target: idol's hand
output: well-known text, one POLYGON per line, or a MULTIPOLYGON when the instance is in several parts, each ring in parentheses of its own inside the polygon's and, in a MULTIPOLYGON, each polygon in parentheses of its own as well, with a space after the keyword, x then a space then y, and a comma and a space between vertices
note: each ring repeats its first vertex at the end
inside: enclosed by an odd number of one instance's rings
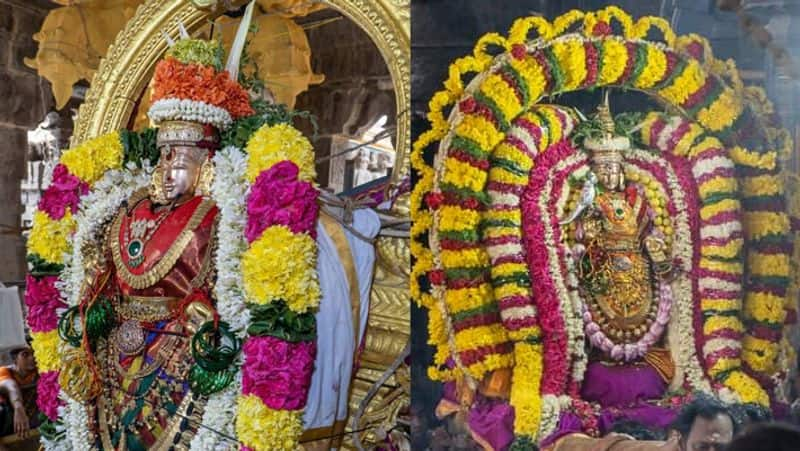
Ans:
POLYGON ((209 321, 213 321, 214 317, 214 313, 213 309, 203 302, 193 302, 187 306, 185 312, 187 320, 186 319, 185 327, 190 335, 194 335, 201 325, 209 321))

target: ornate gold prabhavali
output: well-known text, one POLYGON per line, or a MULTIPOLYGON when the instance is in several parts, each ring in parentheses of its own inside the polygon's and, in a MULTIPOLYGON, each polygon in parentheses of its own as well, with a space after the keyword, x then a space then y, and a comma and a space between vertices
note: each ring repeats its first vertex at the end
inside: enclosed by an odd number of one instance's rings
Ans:
MULTIPOLYGON (((247 2, 241 0, 220 2, 212 0, 149 0, 141 5, 111 46, 95 74, 75 124, 71 145, 75 146, 84 140, 126 127, 158 61, 168 48, 161 31, 176 36, 180 22, 191 33, 225 12, 226 8, 237 8, 247 2)), ((410 267, 409 239, 387 236, 376 240, 377 257, 365 346, 358 372, 354 375, 350 401, 351 415, 358 411, 358 416, 348 421, 348 426, 357 429, 370 428, 387 430, 391 428, 401 408, 408 405, 410 385, 408 366, 396 364, 405 352, 410 332, 408 283, 410 267)), ((410 146, 410 0, 321 0, 323 4, 341 12, 364 30, 380 50, 392 78, 397 108, 397 164, 392 175, 393 185, 408 174, 410 146)), ((408 218, 407 195, 395 208, 394 213, 408 218)), ((360 434, 360 440, 366 443, 380 438, 373 431, 360 434)), ((352 446, 352 437, 347 436, 344 445, 352 446)))

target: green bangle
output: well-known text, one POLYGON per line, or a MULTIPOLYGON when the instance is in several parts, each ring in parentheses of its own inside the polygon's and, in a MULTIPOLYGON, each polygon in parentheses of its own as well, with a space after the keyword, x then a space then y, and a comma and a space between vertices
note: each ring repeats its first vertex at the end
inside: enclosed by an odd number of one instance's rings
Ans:
POLYGON ((205 370, 209 372, 217 372, 227 369, 239 353, 241 349, 241 341, 230 329, 228 324, 224 322, 220 322, 216 331, 220 335, 223 340, 227 339, 230 343, 230 345, 215 346, 206 340, 206 335, 214 331, 214 321, 208 321, 201 326, 194 335, 192 339, 191 346, 192 356, 197 364, 205 370))

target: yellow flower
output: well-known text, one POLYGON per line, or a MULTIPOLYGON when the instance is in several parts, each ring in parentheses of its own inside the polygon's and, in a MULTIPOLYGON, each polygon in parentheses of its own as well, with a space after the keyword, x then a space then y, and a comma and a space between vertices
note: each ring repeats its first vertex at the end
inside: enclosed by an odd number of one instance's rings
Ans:
POLYGON ((757 239, 764 236, 772 234, 786 233, 789 229, 789 220, 787 215, 783 213, 777 213, 765 211, 744 211, 742 215, 745 235, 748 240, 757 239))
POLYGON ((736 192, 737 186, 736 179, 724 176, 718 176, 703 182, 698 188, 701 198, 705 199, 707 197, 711 194, 727 192, 736 192))
POLYGON ((430 122, 433 129, 447 129, 447 122, 443 114, 443 109, 448 105, 452 104, 455 100, 447 90, 436 92, 429 102, 429 112, 427 117, 430 122))
POLYGON ((413 166, 417 170, 426 174, 434 172, 432 170, 425 162, 422 154, 424 149, 431 144, 439 140, 443 137, 445 132, 440 130, 428 130, 420 135, 414 143, 410 159, 413 166))
POLYGON ((741 366, 741 362, 739 358, 728 358, 724 357, 718 359, 708 371, 709 374, 714 377, 723 372, 738 368, 741 366))
POLYGON ((516 235, 520 232, 518 227, 501 227, 493 226, 491 227, 487 227, 483 232, 483 238, 498 238, 511 235, 516 235))
POLYGON ((509 339, 513 341, 520 341, 530 337, 538 337, 542 334, 538 326, 532 326, 516 330, 508 330, 509 339))
POLYGON ((484 186, 486 182, 487 172, 473 166, 466 162, 464 162, 452 157, 448 157, 444 163, 444 173, 442 181, 460 188, 465 188, 477 192, 483 191, 484 186))
POLYGON ((708 335, 719 330, 728 329, 741 332, 743 328, 742 324, 738 317, 718 316, 713 316, 707 319, 706 319, 703 325, 703 331, 704 335, 708 335))
POLYGON ((65 253, 71 252, 71 243, 69 238, 74 231, 77 223, 68 209, 61 220, 52 220, 45 212, 39 211, 34 212, 33 225, 28 240, 28 252, 32 254, 37 254, 47 262, 61 264, 65 253))
POLYGON ((520 185, 527 185, 529 179, 528 175, 519 175, 515 173, 511 172, 504 168, 499 166, 493 166, 489 171, 489 179, 493 181, 497 181, 502 183, 520 185))
POLYGON ((749 376, 741 371, 734 371, 725 379, 724 384, 730 388, 739 395, 743 403, 756 403, 765 407, 769 407, 769 398, 767 394, 759 384, 749 376))
POLYGON ((303 410, 275 410, 268 407, 256 395, 247 395, 238 397, 238 408, 236 422, 236 431, 238 439, 246 446, 256 451, 295 451, 298 447, 298 441, 303 429, 303 410))
POLYGON ((448 309, 451 314, 457 313, 485 306, 487 304, 492 302, 492 295, 491 286, 487 283, 483 283, 476 287, 449 289, 445 291, 444 298, 448 309))
POLYGON ((529 291, 527 287, 522 287, 514 283, 505 283, 494 288, 495 299, 499 299, 504 298, 512 296, 525 296, 529 295, 529 291))
POLYGON ((712 271, 716 271, 725 272, 731 274, 741 274, 743 271, 743 267, 741 263, 737 262, 729 262, 713 260, 703 257, 700 260, 699 266, 704 269, 712 271))
POLYGON ((614 37, 602 40, 602 49, 601 55, 602 57, 599 79, 599 85, 608 85, 617 82, 624 72, 628 58, 628 52, 622 40, 614 37))
POLYGON ((462 76, 467 73, 475 73, 480 72, 487 68, 491 61, 480 60, 471 55, 456 59, 449 67, 449 77, 444 83, 445 88, 451 93, 451 99, 457 99, 462 95, 464 90, 462 76))
POLYGON ((59 336, 57 330, 52 330, 48 332, 35 332, 31 333, 32 341, 31 343, 36 361, 38 370, 40 373, 59 370, 61 367, 60 355, 58 350, 59 336))
POLYGON ((578 10, 572 10, 554 19, 552 26, 552 33, 553 37, 562 35, 569 27, 583 18, 587 14, 582 11, 578 10))
POLYGON ((507 221, 513 221, 511 222, 521 223, 522 217, 521 210, 517 209, 512 210, 489 210, 484 213, 484 217, 488 220, 507 221))
POLYGON ((700 216, 703 220, 707 220, 715 216, 720 213, 732 211, 738 211, 740 207, 739 200, 737 199, 724 199, 720 201, 700 208, 700 216))
POLYGON ((758 372, 768 373, 772 373, 776 370, 775 366, 778 356, 780 350, 778 344, 770 341, 757 338, 747 334, 742 341, 742 357, 752 369, 758 372))
POLYGON ((473 230, 477 227, 480 220, 480 212, 475 210, 465 209, 458 206, 444 205, 439 211, 438 231, 462 231, 473 230))
POLYGON ((465 115, 462 121, 455 128, 455 133, 460 136, 470 139, 476 143, 480 148, 487 152, 494 148, 504 137, 503 133, 497 130, 493 123, 481 116, 475 115, 465 115))
POLYGON ((461 250, 442 250, 440 256, 442 263, 445 268, 472 267, 483 267, 488 266, 489 262, 488 254, 482 249, 463 249, 461 250))
POLYGON ((783 191, 783 184, 780 178, 774 175, 760 175, 762 176, 746 177, 742 179, 741 186, 742 192, 749 196, 763 196, 781 194, 783 191))
POLYGON ((747 257, 749 271, 752 275, 759 276, 767 276, 788 277, 790 273, 789 256, 784 254, 764 254, 754 251, 750 251, 747 257))
POLYGON ((555 42, 552 47, 555 56, 561 69, 565 76, 565 79, 561 90, 570 91, 574 90, 580 86, 587 76, 586 65, 586 56, 583 41, 579 39, 568 39, 555 42))
POLYGON ((743 313, 745 318, 763 322, 782 323, 785 318, 784 301, 782 297, 767 293, 748 291, 745 298, 743 313))
POLYGON ((671 85, 658 91, 660 95, 674 105, 681 105, 688 99, 690 95, 698 91, 705 83, 706 77, 697 60, 689 60, 683 71, 678 77, 674 79, 671 85))
POLYGON ((108 170, 121 168, 124 150, 119 136, 119 132, 115 131, 86 141, 75 147, 64 152, 60 161, 68 168, 69 172, 90 185, 100 179, 108 170))
POLYGON ((664 42, 670 47, 674 47, 676 39, 675 33, 671 28, 668 22, 663 17, 646 16, 639 19, 633 27, 629 39, 646 39, 648 33, 653 26, 663 32, 664 42))
POLYGON ((429 334, 428 343, 437 346, 449 343, 444 323, 443 313, 437 308, 430 308, 428 312, 428 328, 429 334))
MULTIPOLYGON (((543 134, 547 134, 551 142, 554 143, 566 138, 563 135, 564 129, 562 121, 559 117, 554 107, 548 106, 544 106, 535 110, 544 117, 546 121, 545 128, 547 130, 542 130, 543 134), (549 134, 544 132, 549 129, 549 134)), ((547 147, 543 147, 539 151, 543 150, 547 147)))
POLYGON ((724 245, 714 245, 712 244, 701 246, 701 255, 705 257, 713 257, 732 258, 738 255, 741 250, 743 243, 743 239, 735 239, 724 245))
POLYGON ((705 298, 701 300, 701 308, 703 311, 714 310, 720 311, 733 310, 737 310, 741 309, 741 301, 738 299, 725 299, 709 298, 705 298))
POLYGON ((721 142, 716 137, 710 136, 705 136, 700 142, 693 146, 689 149, 687 157, 691 158, 695 158, 702 153, 710 149, 714 149, 715 148, 720 149, 724 148, 721 142))
POLYGON ((491 354, 487 356, 482 360, 471 365, 467 369, 468 373, 477 380, 481 380, 487 374, 492 371, 502 368, 512 368, 514 364, 514 357, 512 353, 508 353, 504 354, 491 354))
POLYGON ((701 109, 697 114, 697 121, 712 131, 719 131, 733 124, 743 110, 743 105, 734 91, 730 88, 726 87, 718 98, 712 103, 705 108, 701 109))
POLYGON ((535 28, 540 38, 549 39, 553 36, 553 26, 545 19, 538 16, 528 16, 530 17, 519 18, 515 20, 510 29, 508 40, 512 44, 524 44, 529 40, 528 36, 532 28, 535 28))
POLYGON ((508 276, 517 273, 528 273, 528 266, 524 263, 504 263, 497 265, 492 266, 492 276, 497 277, 508 276))
POLYGON ((764 153, 751 152, 746 149, 739 146, 735 146, 728 152, 734 162, 740 165, 756 168, 770 170, 775 168, 777 154, 773 151, 764 153))
POLYGON ((634 82, 634 86, 643 89, 651 87, 664 78, 667 66, 667 61, 666 56, 663 51, 654 45, 650 44, 645 44, 646 54, 646 64, 638 78, 634 82))
POLYGON ((427 251, 415 255, 416 259, 416 263, 413 267, 409 278, 410 292, 411 297, 417 300, 424 305, 422 292, 418 281, 418 277, 425 274, 433 268, 433 260, 431 252, 427 251))
MULTIPOLYGON (((680 139, 673 150, 673 153, 679 156, 685 156, 691 149, 693 144, 697 137, 704 133, 704 131, 702 127, 692 122, 689 129, 680 139)), ((704 140, 697 146, 703 146, 709 144, 704 140)))
POLYGON ((246 149, 249 156, 248 165, 246 174, 249 182, 253 183, 261 172, 284 160, 289 160, 296 164, 299 169, 299 179, 312 183, 315 177, 314 154, 313 147, 303 134, 289 124, 279 124, 273 126, 265 125, 253 134, 247 144, 246 149))
POLYGON ((540 385, 542 374, 542 345, 534 345, 523 342, 519 342, 514 345, 515 365, 513 371, 510 398, 510 403, 515 409, 515 420, 514 429, 516 434, 536 437, 541 417, 540 385))
MULTIPOLYGON (((494 150, 492 155, 497 158, 505 159, 514 162, 521 170, 528 171, 533 167, 533 162, 529 156, 522 152, 516 147, 504 141, 499 144, 494 150)), ((536 149, 531 149, 532 153, 536 151, 536 149)))
POLYGON ((534 57, 527 56, 522 59, 511 58, 510 63, 511 67, 519 73, 527 86, 529 97, 529 103, 533 104, 542 96, 546 87, 546 79, 544 73, 544 69, 534 57))
POLYGON ((655 143, 650 142, 651 136, 652 127, 657 120, 661 118, 661 114, 656 112, 650 112, 646 116, 641 129, 641 138, 644 144, 654 147, 655 143))
POLYGON ((502 119, 509 122, 515 118, 522 110, 523 106, 520 102, 513 88, 498 74, 492 74, 484 80, 479 89, 485 96, 493 101, 503 115, 502 119))
POLYGON ((506 39, 498 33, 494 32, 490 32, 480 37, 473 48, 473 55, 479 62, 487 63, 493 60, 493 57, 491 53, 487 52, 487 46, 491 45, 495 45, 507 50, 510 46, 506 39))
POLYGON ((281 299, 294 311, 303 313, 319 304, 320 292, 316 269, 317 246, 315 240, 306 234, 294 234, 286 226, 269 226, 260 238, 253 242, 243 255, 241 263, 244 288, 249 302, 264 304, 281 299))
POLYGON ((474 349, 485 346, 491 346, 501 344, 508 341, 507 332, 505 328, 500 324, 485 325, 487 326, 470 327, 459 331, 455 333, 455 341, 456 347, 461 353, 465 350, 474 349))

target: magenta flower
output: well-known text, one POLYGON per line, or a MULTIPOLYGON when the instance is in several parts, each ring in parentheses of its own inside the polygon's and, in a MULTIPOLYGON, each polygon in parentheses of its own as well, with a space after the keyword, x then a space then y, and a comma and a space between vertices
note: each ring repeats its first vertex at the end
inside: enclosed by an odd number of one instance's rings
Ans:
POLYGON ((28 311, 28 323, 32 332, 46 332, 57 328, 58 319, 56 309, 66 308, 66 304, 62 300, 59 291, 54 285, 58 278, 55 276, 48 276, 36 278, 30 275, 26 275, 26 289, 24 298, 28 311))
POLYGON ((318 190, 310 183, 297 180, 299 169, 292 161, 281 161, 259 175, 252 187, 247 203, 247 223, 245 233, 247 239, 250 244, 259 237, 267 227, 275 225, 285 225, 294 233, 308 233, 315 238, 316 234, 315 226, 319 208, 317 202, 318 190))
POLYGON ((88 185, 77 177, 69 173, 68 169, 62 163, 54 167, 51 185, 44 191, 38 205, 38 208, 48 214, 49 217, 55 220, 61 219, 68 208, 73 213, 77 212, 80 196, 88 193, 89 188, 88 185))
POLYGON ((51 421, 56 421, 58 417, 58 407, 62 404, 58 396, 60 388, 58 381, 59 371, 50 371, 40 374, 37 386, 37 397, 36 402, 39 410, 47 416, 51 421))
POLYGON ((316 343, 312 341, 292 343, 274 337, 266 336, 249 338, 243 348, 245 359, 242 369, 242 395, 255 394, 271 409, 284 410, 297 410, 305 406, 314 366, 316 351, 316 343))

